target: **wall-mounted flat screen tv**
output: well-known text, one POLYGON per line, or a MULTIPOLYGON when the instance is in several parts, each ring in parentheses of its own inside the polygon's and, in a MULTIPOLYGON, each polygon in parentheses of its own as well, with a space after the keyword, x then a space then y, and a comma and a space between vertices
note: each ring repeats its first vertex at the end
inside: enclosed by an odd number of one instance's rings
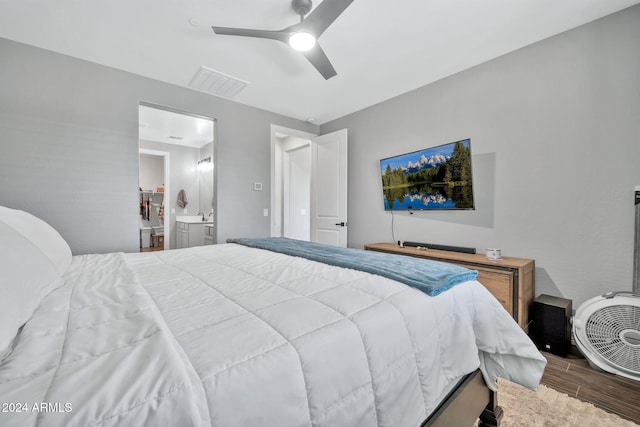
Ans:
POLYGON ((385 210, 474 210, 473 184, 470 139, 458 141, 380 160, 380 164, 385 210))

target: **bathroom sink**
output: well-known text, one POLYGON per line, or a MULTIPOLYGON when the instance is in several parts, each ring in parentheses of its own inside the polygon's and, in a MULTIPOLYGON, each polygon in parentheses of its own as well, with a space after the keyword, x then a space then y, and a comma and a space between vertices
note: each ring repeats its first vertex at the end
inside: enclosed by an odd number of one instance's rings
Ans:
POLYGON ((214 222, 210 218, 205 216, 205 221, 202 221, 202 216, 200 215, 186 215, 184 216, 176 216, 176 220, 177 222, 190 223, 212 223, 214 222))

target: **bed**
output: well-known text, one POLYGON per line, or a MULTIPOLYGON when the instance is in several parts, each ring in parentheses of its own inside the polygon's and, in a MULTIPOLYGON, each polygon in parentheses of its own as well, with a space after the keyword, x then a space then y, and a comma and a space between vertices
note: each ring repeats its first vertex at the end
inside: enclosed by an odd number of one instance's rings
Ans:
POLYGON ((245 241, 169 251, 134 254, 119 253, 73 256, 61 236, 44 222, 24 212, 0 207, 0 265, 3 275, 0 296, 0 426, 63 426, 86 425, 113 426, 411 426, 447 424, 449 414, 474 420, 484 408, 483 422, 497 424, 500 417, 495 396, 498 376, 536 389, 546 362, 529 339, 487 290, 463 270, 461 283, 448 283, 434 292, 372 273, 259 247, 245 241))

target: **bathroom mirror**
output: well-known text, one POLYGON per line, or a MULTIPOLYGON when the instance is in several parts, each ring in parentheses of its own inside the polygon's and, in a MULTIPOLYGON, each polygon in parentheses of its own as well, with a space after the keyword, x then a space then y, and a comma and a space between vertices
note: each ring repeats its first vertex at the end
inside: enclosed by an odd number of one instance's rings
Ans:
POLYGON ((176 216, 204 214, 206 219, 214 221, 215 209, 215 119, 152 104, 140 103, 139 110, 140 192, 140 216, 141 250, 162 250, 176 247, 176 216), (178 194, 183 189, 187 203, 183 207, 178 204, 178 194), (147 233, 156 234, 155 238, 151 235, 147 241, 147 233), (157 235, 163 233, 162 239, 157 235))

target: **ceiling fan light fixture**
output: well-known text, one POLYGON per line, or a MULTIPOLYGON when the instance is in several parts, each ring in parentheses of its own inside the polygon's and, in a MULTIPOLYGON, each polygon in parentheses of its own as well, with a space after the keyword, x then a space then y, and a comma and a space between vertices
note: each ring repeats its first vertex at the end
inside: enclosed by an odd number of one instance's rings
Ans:
POLYGON ((316 38, 312 34, 305 32, 298 32, 291 35, 289 39, 289 43, 292 48, 298 51, 307 51, 311 49, 315 46, 316 42, 316 38))

